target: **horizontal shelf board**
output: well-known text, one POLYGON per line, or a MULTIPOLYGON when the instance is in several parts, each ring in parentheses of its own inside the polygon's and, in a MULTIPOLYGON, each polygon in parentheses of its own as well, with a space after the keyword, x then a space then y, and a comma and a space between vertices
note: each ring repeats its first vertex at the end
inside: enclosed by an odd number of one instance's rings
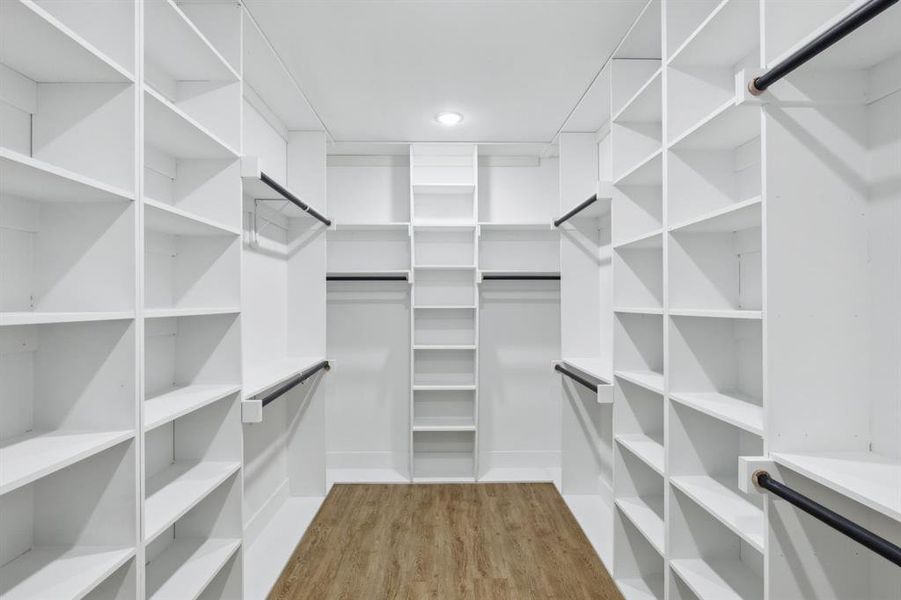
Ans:
POLYGON ((734 309, 693 309, 671 308, 669 312, 671 316, 680 317, 687 317, 710 318, 733 319, 758 320, 762 319, 762 311, 758 310, 734 309))
POLYGON ((763 411, 759 401, 739 392, 671 392, 670 396, 671 400, 742 429, 756 435, 763 435, 764 422, 763 411))
POLYGON ((185 308, 149 308, 144 311, 144 318, 168 318, 231 314, 236 314, 240 313, 240 307, 196 307, 194 308, 189 307, 185 308))
POLYGON ((672 568, 688 587, 702 600, 748 600, 763 598, 763 578, 755 574, 750 568, 740 561, 735 559, 672 559, 670 563, 672 568))
POLYGON ((451 344, 447 345, 437 344, 414 344, 412 349, 424 351, 434 350, 438 351, 443 350, 474 350, 478 347, 474 344, 468 345, 467 344, 461 345, 455 345, 451 344))
POLYGON ((614 373, 616 377, 659 394, 664 394, 664 378, 663 374, 652 371, 625 371, 619 370, 614 373))
POLYGON ((477 386, 472 384, 454 385, 449 384, 447 385, 438 385, 414 384, 412 387, 413 391, 473 391, 477 389, 477 386))
POLYGON ((622 314, 634 314, 659 315, 663 315, 663 309, 660 307, 630 307, 620 306, 618 307, 614 307, 614 312, 622 314))
POLYGON ((475 305, 417 305, 412 308, 415 310, 473 310, 477 309, 475 305))
POLYGON ((734 99, 730 99, 675 138, 670 144, 671 150, 732 150, 760 136, 761 108, 754 105, 736 105, 734 99))
POLYGON ((145 229, 174 235, 205 236, 241 235, 241 231, 190 213, 174 206, 145 197, 144 201, 145 213, 145 229))
POLYGON ((36 3, 3 0, 3 8, 0 12, 0 39, 4 39, 0 62, 36 82, 61 83, 88 83, 97 82, 120 83, 133 83, 135 78, 131 74, 36 3))
POLYGON ((0 326, 31 325, 100 321, 121 320, 130 320, 135 318, 135 313, 131 311, 97 311, 67 312, 22 311, 24 312, 0 312, 0 326))
POLYGON ((427 184, 412 184, 412 190, 414 194, 470 194, 474 193, 476 185, 472 184, 460 183, 444 183, 439 182, 427 184))
POLYGON ((664 541, 665 531, 664 522, 661 516, 663 512, 664 500, 662 496, 651 496, 647 497, 630 497, 618 498, 615 502, 621 511, 646 538, 651 545, 660 555, 664 557, 664 541))
POLYGON ((414 230, 425 231, 434 231, 473 230, 477 227, 477 223, 468 221, 445 221, 422 220, 413 222, 412 226, 414 230))
POLYGON ((613 116, 612 122, 660 122, 662 118, 662 69, 657 69, 645 83, 626 102, 617 114, 613 116))
POLYGON ((609 368, 600 357, 563 357, 562 362, 576 370, 585 373, 598 380, 605 383, 612 383, 613 378, 609 368))
POLYGON ((407 231, 410 225, 410 222, 386 222, 384 223, 334 223, 332 227, 337 231, 345 230, 348 231, 407 231))
POLYGON ((545 222, 524 222, 520 223, 506 222, 479 222, 478 224, 481 229, 487 231, 553 231, 554 229, 552 222, 552 218, 545 222))
POLYGON ((619 589, 625 600, 659 600, 664 598, 664 577, 662 573, 651 575, 645 578, 626 578, 616 579, 615 582, 619 589))
POLYGON ((0 595, 5 600, 24 600, 70 598, 83 598, 135 555, 134 548, 92 546, 76 547, 35 547, 0 568, 0 595))
POLYGON ((662 149, 656 151, 616 178, 613 184, 618 187, 633 186, 657 186, 662 185, 662 149))
POLYGON ((236 81, 240 78, 237 73, 177 5, 172 0, 156 0, 146 3, 144 14, 145 31, 144 35, 146 60, 155 64, 175 80, 184 81, 236 81))
POLYGON ((519 270, 482 269, 479 271, 483 275, 498 275, 521 276, 541 276, 560 277, 560 271, 541 271, 519 270))
POLYGON ((134 432, 127 430, 103 431, 56 431, 33 432, 0 441, 0 494, 4 494, 99 453, 134 437, 134 432))
POLYGON ((691 233, 726 233, 761 227, 761 197, 758 196, 699 216, 675 225, 668 229, 674 234, 691 233))
POLYGON ((763 511, 749 501, 738 491, 732 478, 721 479, 703 475, 670 476, 671 483, 711 515, 761 553, 764 551, 764 520, 763 511))
POLYGON ((241 545, 240 539, 182 539, 176 538, 159 556, 146 565, 147 597, 151 600, 196 600, 241 545))
POLYGON ((239 462, 187 461, 175 463, 147 480, 146 487, 145 514, 145 540, 148 544, 157 537, 239 470, 241 466, 239 462))
POLYGON ((671 56, 668 63, 675 66, 714 66, 731 67, 757 48, 759 41, 759 19, 757 3, 744 0, 723 0, 681 45, 671 56))
POLYGON ((476 425, 472 417, 418 417, 414 419, 412 431, 416 432, 437 431, 457 431, 472 432, 476 431, 476 425))
MULTIPOLYGON (((603 195, 598 192, 596 201, 592 203, 572 217, 572 219, 597 218, 604 216, 611 212, 612 194, 608 195, 603 195)), ((571 206, 561 211, 559 216, 563 216, 586 199, 582 199, 575 203, 571 206)), ((606 183, 598 185, 607 189, 606 183)), ((560 227, 567 225, 565 221, 560 227)))
POLYGON ((387 270, 367 270, 345 271, 328 271, 325 277, 363 276, 405 276, 409 277, 411 271, 407 269, 389 269, 387 270))
POLYGON ((647 249, 662 249, 663 243, 663 232, 661 228, 660 229, 645 233, 625 241, 614 244, 614 249, 626 249, 630 250, 647 249))
POLYGON ((244 373, 243 397, 247 399, 255 396, 286 381, 326 359, 324 356, 314 356, 310 357, 284 357, 270 360, 260 365, 245 366, 244 373))
POLYGON ((144 407, 144 423, 145 431, 151 430, 204 407, 239 391, 241 386, 234 384, 211 385, 207 384, 196 384, 177 388, 168 392, 151 397, 145 400, 144 407))
POLYGON ((901 459, 889 457, 869 452, 784 453, 775 451, 772 456, 776 463, 792 470, 871 509, 901 522, 901 459))
POLYGON ((210 131, 155 90, 145 86, 145 138, 147 143, 177 158, 186 159, 235 159, 239 156, 236 151, 210 131))
POLYGON ((413 265, 413 270, 438 271, 472 271, 478 268, 474 265, 413 265))
POLYGON ((41 201, 62 202, 111 202, 132 201, 134 197, 133 190, 121 189, 55 166, 48 163, 5 148, 0 148, 0 194, 15 196, 41 201))
POLYGON ((655 471, 662 475, 664 474, 665 456, 663 444, 659 441, 649 436, 641 434, 622 434, 615 437, 616 441, 635 456, 644 462, 655 471))

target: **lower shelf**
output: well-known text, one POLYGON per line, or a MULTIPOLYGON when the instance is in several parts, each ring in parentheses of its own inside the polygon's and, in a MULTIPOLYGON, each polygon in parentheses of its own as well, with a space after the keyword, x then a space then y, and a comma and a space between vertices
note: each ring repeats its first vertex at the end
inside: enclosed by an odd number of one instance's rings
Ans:
POLYGON ((148 431, 192 412, 237 392, 240 390, 240 386, 231 384, 213 385, 200 385, 183 386, 147 399, 144 405, 144 429, 148 431))
POLYGON ((664 394, 664 374, 653 371, 616 371, 614 376, 659 394, 664 394))
POLYGON ((213 579, 238 549, 241 543, 239 539, 176 539, 160 556, 147 565, 147 597, 153 600, 194 600, 199 597, 213 579))
POLYGON ((664 578, 662 574, 644 579, 640 578, 617 579, 616 583, 625 600, 662 600, 664 597, 664 578))
POLYGON ((732 481, 705 476, 672 476, 671 483, 693 501, 760 552, 764 552, 764 530, 765 526, 763 511, 748 500, 735 488, 732 481))
POLYGON ((763 598, 763 581, 749 567, 737 560, 676 559, 671 561, 671 567, 687 586, 702 600, 748 600, 763 598))
POLYGON ((654 549, 663 557, 664 553, 665 525, 662 517, 664 500, 662 496, 654 496, 652 497, 634 497, 620 498, 615 501, 618 508, 645 537, 654 549))
POLYGON ((70 598, 82 598, 133 557, 135 553, 133 548, 86 547, 62 548, 47 547, 33 549, 0 568, 0 596, 5 600, 24 600, 70 598))
POLYGON ((664 475, 665 459, 664 448, 662 442, 648 436, 640 434, 623 434, 616 436, 616 440, 619 444, 645 463, 660 475, 664 475))

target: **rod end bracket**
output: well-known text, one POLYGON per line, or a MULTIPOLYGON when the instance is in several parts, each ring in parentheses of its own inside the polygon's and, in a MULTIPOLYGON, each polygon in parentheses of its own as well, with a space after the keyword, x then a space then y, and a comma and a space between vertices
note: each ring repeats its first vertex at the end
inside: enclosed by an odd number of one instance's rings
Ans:
POLYGON ((738 486, 741 491, 747 494, 754 492, 761 493, 765 491, 758 486, 757 479, 758 474, 765 472, 772 472, 775 468, 775 463, 767 457, 757 456, 740 456, 738 459, 738 486))

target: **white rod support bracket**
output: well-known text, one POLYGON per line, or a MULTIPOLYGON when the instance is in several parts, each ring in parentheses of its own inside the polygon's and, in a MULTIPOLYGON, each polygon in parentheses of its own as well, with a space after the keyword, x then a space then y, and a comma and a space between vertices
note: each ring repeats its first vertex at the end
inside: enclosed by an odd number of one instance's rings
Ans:
POLYGON ((755 473, 759 471, 766 471, 772 473, 775 469, 775 463, 767 457, 745 456, 740 456, 738 459, 738 487, 742 492, 747 494, 764 492, 756 485, 755 473))
POLYGON ((262 401, 254 398, 242 400, 241 405, 242 423, 261 423, 263 420, 263 408, 262 401))
POLYGON ((755 93, 752 89, 755 78, 764 73, 763 69, 747 69, 742 69, 735 73, 735 97, 736 105, 754 104, 759 105, 765 103, 766 99, 762 95, 764 91, 759 91, 755 93))

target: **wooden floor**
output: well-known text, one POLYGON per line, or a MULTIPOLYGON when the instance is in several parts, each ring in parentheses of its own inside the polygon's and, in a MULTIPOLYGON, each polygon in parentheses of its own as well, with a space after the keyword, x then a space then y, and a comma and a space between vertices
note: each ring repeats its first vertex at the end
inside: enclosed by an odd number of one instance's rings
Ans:
POLYGON ((270 594, 270 599, 288 600, 311 599, 319 600, 442 599, 525 600, 535 598, 559 600, 620 600, 622 596, 553 484, 373 485, 335 484, 270 594))

